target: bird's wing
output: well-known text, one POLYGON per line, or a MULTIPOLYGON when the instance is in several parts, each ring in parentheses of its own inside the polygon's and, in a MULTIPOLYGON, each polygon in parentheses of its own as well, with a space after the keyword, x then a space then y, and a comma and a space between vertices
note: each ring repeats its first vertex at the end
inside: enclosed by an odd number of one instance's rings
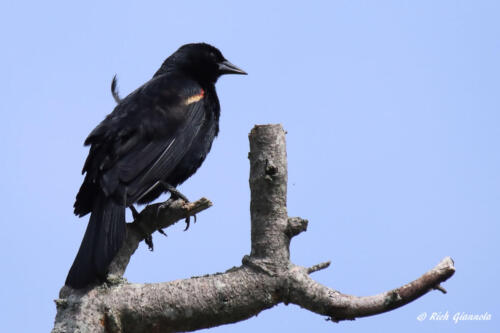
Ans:
POLYGON ((158 76, 125 98, 115 109, 87 138, 86 144, 91 144, 91 149, 83 170, 99 179, 101 189, 108 195, 121 196, 129 204, 135 201, 159 181, 164 179, 175 167, 182 158, 205 121, 205 111, 202 88, 194 82, 171 77, 167 79, 158 76))
POLYGON ((126 184, 127 190, 128 202, 133 203, 156 185, 158 181, 163 180, 169 175, 178 164, 188 150, 203 124, 205 117, 205 112, 202 102, 196 102, 186 108, 187 118, 168 140, 164 141, 154 141, 147 144, 140 152, 129 155, 118 163, 120 181, 126 184), (144 158, 144 163, 149 162, 145 168, 137 168, 137 161, 144 158))

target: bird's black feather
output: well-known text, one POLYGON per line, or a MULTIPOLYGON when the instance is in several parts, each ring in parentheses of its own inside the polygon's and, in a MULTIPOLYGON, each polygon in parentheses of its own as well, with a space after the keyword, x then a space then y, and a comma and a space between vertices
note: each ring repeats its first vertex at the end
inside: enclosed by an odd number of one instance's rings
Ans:
MULTIPOLYGON (((123 99, 116 99, 119 105, 89 134, 84 145, 90 145, 90 150, 82 171, 86 177, 77 195, 74 207, 77 215, 92 214, 80 249, 66 281, 67 286, 81 288, 105 277, 107 268, 119 249, 125 237, 125 208, 136 203, 147 203, 157 198, 165 190, 161 185, 162 181, 176 187, 191 176, 201 165, 209 151, 219 129, 218 125, 220 108, 215 89, 215 82, 220 75, 229 73, 244 74, 241 70, 226 61, 218 49, 206 44, 186 44, 165 61, 152 79, 123 99)), ((117 82, 113 80, 112 92, 117 82)))
POLYGON ((102 195, 94 200, 95 204, 82 242, 79 250, 66 279, 66 284, 74 288, 83 288, 91 283, 102 281, 106 276, 108 267, 114 256, 121 246, 126 234, 126 227, 124 222, 125 216, 125 207, 114 202, 112 198, 107 198, 102 195))

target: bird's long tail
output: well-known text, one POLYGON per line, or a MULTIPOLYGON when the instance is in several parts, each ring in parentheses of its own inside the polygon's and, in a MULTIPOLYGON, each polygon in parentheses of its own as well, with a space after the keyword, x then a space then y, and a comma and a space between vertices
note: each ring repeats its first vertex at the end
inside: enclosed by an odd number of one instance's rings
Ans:
POLYGON ((125 212, 125 207, 116 203, 112 198, 106 198, 103 194, 96 199, 83 240, 72 266, 68 274, 65 284, 73 288, 80 289, 98 281, 103 281, 106 277, 109 265, 116 254, 122 245, 126 235, 125 212))

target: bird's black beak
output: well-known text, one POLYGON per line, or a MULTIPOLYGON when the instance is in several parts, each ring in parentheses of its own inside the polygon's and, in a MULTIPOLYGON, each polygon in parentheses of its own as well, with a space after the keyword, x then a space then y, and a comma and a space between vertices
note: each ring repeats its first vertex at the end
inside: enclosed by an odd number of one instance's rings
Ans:
POLYGON ((218 69, 220 74, 240 74, 247 75, 247 73, 230 62, 226 60, 223 60, 225 61, 219 63, 218 66, 219 66, 218 69))

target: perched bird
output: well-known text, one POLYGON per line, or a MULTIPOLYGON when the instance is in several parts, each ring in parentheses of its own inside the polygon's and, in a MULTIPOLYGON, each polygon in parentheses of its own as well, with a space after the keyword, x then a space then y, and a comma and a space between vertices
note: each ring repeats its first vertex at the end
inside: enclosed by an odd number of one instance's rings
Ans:
POLYGON ((175 188, 196 172, 206 157, 219 130, 220 107, 215 87, 216 80, 223 74, 246 74, 244 71, 227 61, 218 49, 208 44, 185 44, 164 61, 160 68, 150 80, 123 99, 112 93, 119 105, 90 133, 84 143, 91 146, 82 171, 86 175, 74 203, 74 213, 80 217, 92 213, 80 248, 66 280, 66 285, 77 289, 105 279, 109 265, 124 241, 126 234, 125 213, 126 207, 133 207, 133 203, 149 203, 168 190, 172 196, 184 198, 175 188))

